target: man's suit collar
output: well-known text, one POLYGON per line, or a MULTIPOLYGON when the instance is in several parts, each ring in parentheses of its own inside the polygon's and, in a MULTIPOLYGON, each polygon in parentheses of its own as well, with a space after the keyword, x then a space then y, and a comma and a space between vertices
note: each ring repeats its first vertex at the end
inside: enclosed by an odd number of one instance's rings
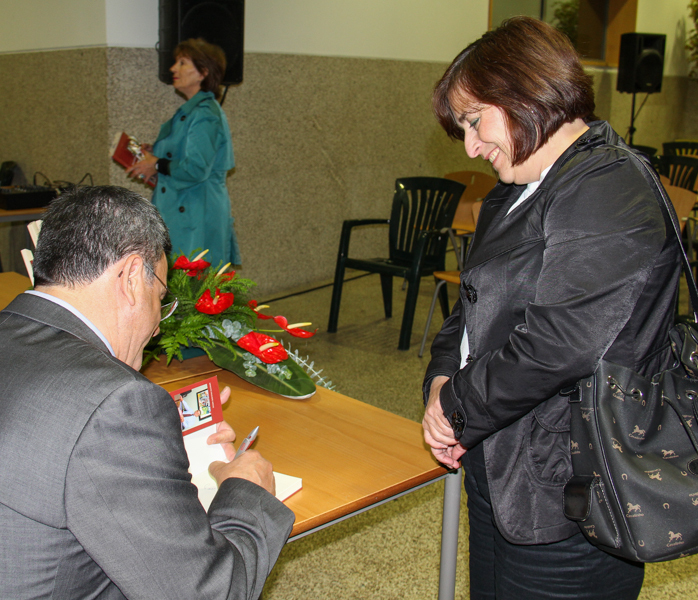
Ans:
POLYGON ((57 304, 42 297, 30 294, 19 294, 0 314, 7 312, 17 314, 48 326, 62 330, 81 339, 86 342, 98 348, 105 353, 110 354, 109 349, 99 337, 81 320, 69 311, 57 304))

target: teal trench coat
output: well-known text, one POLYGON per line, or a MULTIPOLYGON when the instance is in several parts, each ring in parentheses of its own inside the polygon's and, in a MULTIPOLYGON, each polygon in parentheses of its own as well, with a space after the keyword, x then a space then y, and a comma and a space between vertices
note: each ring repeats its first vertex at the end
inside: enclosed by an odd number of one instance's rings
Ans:
POLYGON ((189 255, 198 248, 210 250, 206 258, 215 266, 221 262, 226 263, 241 264, 241 258, 233 227, 230 200, 226 186, 226 173, 235 165, 231 136, 226 116, 212 93, 200 91, 183 104, 169 121, 162 125, 153 149, 153 155, 170 160, 169 175, 159 174, 152 200, 168 226, 175 255, 182 253, 189 255))

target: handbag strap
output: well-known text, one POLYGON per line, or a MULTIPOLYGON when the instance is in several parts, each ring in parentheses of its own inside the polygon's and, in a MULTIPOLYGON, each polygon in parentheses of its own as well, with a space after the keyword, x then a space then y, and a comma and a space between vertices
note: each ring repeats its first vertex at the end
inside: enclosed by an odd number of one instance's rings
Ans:
POLYGON ((672 203, 668 197, 655 170, 644 161, 637 156, 632 150, 618 146, 612 146, 615 148, 624 151, 640 168, 640 170, 645 172, 653 182, 663 201, 664 206, 669 216, 674 233, 678 243, 682 261, 684 275, 687 283, 694 320, 698 322, 698 290, 691 266, 683 246, 680 225, 672 203))

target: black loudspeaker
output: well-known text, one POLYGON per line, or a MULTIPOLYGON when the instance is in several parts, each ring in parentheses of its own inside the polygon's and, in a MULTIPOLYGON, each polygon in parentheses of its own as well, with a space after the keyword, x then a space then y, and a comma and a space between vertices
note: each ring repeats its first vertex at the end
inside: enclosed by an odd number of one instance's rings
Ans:
POLYGON ((227 64, 226 72, 223 81, 224 85, 242 83, 243 73, 244 28, 244 0, 159 0, 159 41, 158 45, 159 65, 159 79, 165 83, 172 84, 171 74, 169 70, 173 63, 173 51, 180 42, 190 38, 203 38, 208 42, 220 46, 225 52, 227 64))
POLYGON ((627 33, 621 35, 620 55, 618 68, 617 91, 629 93, 656 93, 661 91, 666 38, 665 34, 627 33))

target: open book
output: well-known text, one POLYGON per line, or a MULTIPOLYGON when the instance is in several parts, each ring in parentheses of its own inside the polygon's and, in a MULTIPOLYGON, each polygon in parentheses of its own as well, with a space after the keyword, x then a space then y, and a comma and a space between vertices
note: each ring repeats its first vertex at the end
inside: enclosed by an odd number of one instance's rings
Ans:
MULTIPOLYGON (((217 377, 214 376, 170 393, 179 410, 185 447, 190 463, 189 471, 192 476, 192 481, 198 489, 198 497, 204 509, 208 509, 217 491, 216 481, 208 474, 208 465, 214 461, 228 461, 220 444, 208 445, 205 440, 215 431, 215 425, 223 420, 217 377)), ((283 501, 302 488, 302 479, 297 477, 274 472, 277 499, 283 501)))

